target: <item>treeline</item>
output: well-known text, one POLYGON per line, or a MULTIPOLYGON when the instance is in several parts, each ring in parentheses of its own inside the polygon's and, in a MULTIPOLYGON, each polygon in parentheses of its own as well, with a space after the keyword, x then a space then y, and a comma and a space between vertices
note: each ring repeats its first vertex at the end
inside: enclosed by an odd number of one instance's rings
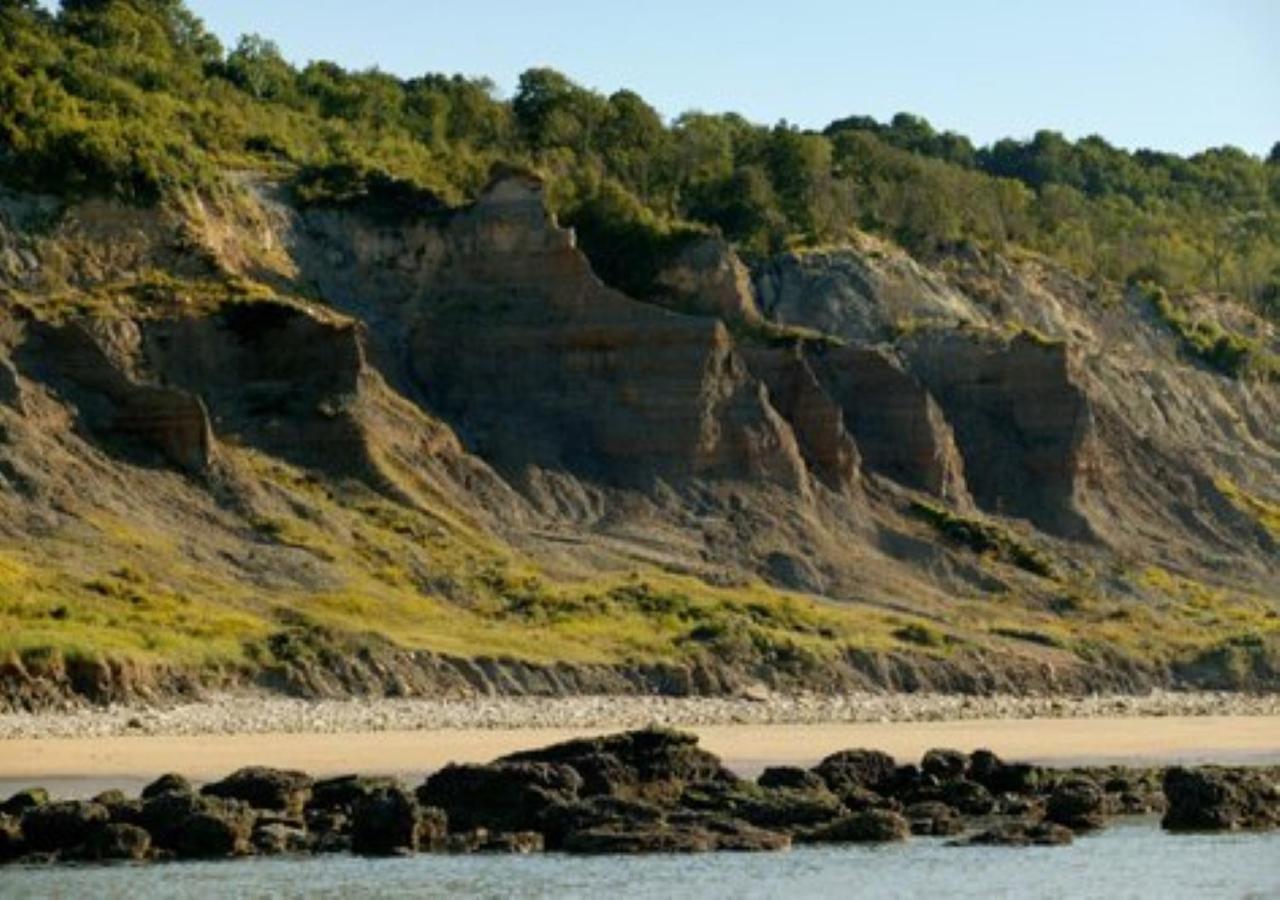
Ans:
POLYGON ((1280 315, 1280 143, 1265 161, 1229 146, 1186 157, 1146 150, 1129 153, 1094 136, 1073 142, 1052 131, 978 148, 962 135, 936 131, 923 119, 902 113, 886 124, 865 117, 843 118, 817 134, 786 124, 763 127, 734 114, 687 113, 668 123, 635 92, 600 95, 547 68, 527 71, 511 101, 500 100, 492 82, 438 74, 404 80, 376 70, 353 72, 324 61, 295 68, 270 41, 249 35, 228 51, 178 0, 64 0, 58 15, 46 13, 32 0, 0 0, 0 178, 11 185, 61 194, 108 193, 146 204, 183 188, 217 189, 222 171, 264 167, 288 175, 324 167, 388 173, 456 202, 475 194, 496 162, 532 167, 548 175, 556 208, 608 257, 614 275, 639 289, 655 256, 691 227, 716 227, 748 256, 843 240, 853 228, 884 234, 924 257, 967 243, 996 248, 1015 245, 1048 254, 1090 277, 1155 282, 1174 290, 1226 290, 1280 315))

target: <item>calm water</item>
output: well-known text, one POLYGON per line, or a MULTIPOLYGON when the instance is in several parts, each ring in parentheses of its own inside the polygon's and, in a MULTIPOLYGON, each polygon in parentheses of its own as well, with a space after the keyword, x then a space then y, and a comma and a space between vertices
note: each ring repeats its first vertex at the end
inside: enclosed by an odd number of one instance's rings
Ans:
POLYGON ((690 857, 418 857, 385 861, 340 857, 306 860, 263 860, 142 867, 0 870, 0 897, 130 898, 189 897, 460 897, 603 898, 672 898, 931 897, 1280 898, 1280 835, 1168 836, 1148 821, 1122 823, 1066 848, 950 848, 931 838, 891 847, 803 849, 772 855, 725 854, 690 857))

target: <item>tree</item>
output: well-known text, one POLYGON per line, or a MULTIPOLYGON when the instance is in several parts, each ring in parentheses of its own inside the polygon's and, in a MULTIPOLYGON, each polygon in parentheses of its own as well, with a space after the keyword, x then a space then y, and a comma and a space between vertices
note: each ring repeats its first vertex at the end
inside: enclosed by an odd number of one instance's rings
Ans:
POLYGON ((1272 147, 1267 159, 1268 164, 1275 165, 1280 165, 1280 141, 1277 141, 1272 147))
POLYGON ((607 105, 599 96, 580 87, 558 71, 548 68, 530 69, 521 75, 512 107, 517 124, 528 145, 535 150, 543 151, 559 147, 565 147, 587 154, 592 148, 596 129, 603 119, 607 105))
POLYGON ((255 34, 248 34, 241 37, 235 49, 228 55, 225 65, 225 70, 230 80, 254 97, 260 99, 288 99, 295 93, 296 74, 293 69, 284 59, 275 43, 255 34))

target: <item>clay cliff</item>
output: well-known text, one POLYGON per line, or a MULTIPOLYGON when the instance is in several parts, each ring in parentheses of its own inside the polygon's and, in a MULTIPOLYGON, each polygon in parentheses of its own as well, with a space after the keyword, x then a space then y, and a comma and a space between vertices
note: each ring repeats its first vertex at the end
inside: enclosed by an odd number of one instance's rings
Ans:
POLYGON ((283 186, 248 177, 234 203, 201 198, 151 212, 70 206, 51 229, 25 223, 40 198, 6 197, 0 282, 0 615, 10 635, 1 674, 8 704, 35 705, 72 693, 102 699, 231 684, 322 694, 595 690, 731 691, 744 686, 1071 690, 1177 684, 1275 687, 1280 664, 1280 388, 1268 380, 1226 377, 1189 358, 1135 289, 1109 298, 1041 260, 969 252, 931 267, 880 244, 776 257, 749 268, 720 240, 693 243, 658 278, 654 297, 630 297, 601 281, 530 175, 502 172, 473 204, 455 208, 413 196, 391 209, 364 201, 302 205, 283 186))

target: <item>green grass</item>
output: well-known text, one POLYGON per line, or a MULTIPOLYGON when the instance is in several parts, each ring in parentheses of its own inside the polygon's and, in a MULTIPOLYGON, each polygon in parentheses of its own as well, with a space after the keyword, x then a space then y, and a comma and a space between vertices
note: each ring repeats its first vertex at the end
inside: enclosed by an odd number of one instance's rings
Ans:
POLYGON ((1047 579, 1056 579, 1056 572, 1052 562, 1045 553, 1022 540, 1006 528, 992 522, 964 516, 927 502, 912 501, 910 508, 912 514, 928 523, 934 530, 954 543, 962 545, 981 555, 988 555, 1012 564, 1026 571, 1047 579))
POLYGON ((1158 319, 1178 336, 1184 352, 1208 365, 1215 370, 1232 378, 1255 377, 1266 380, 1280 380, 1280 357, 1267 351, 1259 342, 1225 329, 1217 322, 1204 318, 1193 318, 1173 301, 1164 289, 1147 284, 1143 289, 1158 319))

